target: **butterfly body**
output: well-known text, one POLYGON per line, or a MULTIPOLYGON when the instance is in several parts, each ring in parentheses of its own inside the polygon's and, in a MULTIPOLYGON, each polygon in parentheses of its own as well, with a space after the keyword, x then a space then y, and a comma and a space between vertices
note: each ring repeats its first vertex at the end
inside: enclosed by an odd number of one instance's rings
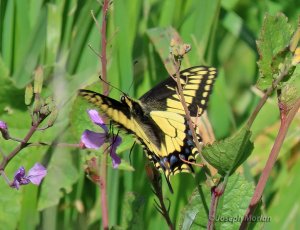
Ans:
MULTIPOLYGON (((194 145, 193 139, 186 120, 184 109, 177 93, 177 85, 174 79, 170 77, 159 84, 146 93, 138 100, 133 99, 126 95, 122 96, 120 102, 111 98, 95 92, 87 90, 80 90, 79 94, 97 107, 122 129, 133 135, 143 147, 148 157, 154 164, 157 169, 161 169, 165 174, 166 178, 179 172, 190 172, 194 170, 191 165, 181 160, 182 159, 189 162, 195 162, 195 158, 198 152, 194 145)), ((217 73, 215 67, 195 66, 180 72, 180 80, 183 90, 184 97, 191 116, 201 115, 206 108, 208 99, 217 73)), ((202 138, 197 133, 199 142, 202 138)))

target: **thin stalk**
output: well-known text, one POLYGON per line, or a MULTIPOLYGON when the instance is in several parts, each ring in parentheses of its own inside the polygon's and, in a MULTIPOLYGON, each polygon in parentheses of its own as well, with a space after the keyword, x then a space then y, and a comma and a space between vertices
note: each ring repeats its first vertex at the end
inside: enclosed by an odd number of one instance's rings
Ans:
MULTIPOLYGON (((181 103, 183 107, 185 112, 185 116, 187 120, 189 127, 190 131, 191 129, 192 136, 202 162, 206 163, 206 161, 202 155, 201 152, 202 148, 197 138, 196 132, 194 126, 193 127, 193 122, 191 118, 189 110, 188 110, 184 95, 183 94, 183 90, 180 81, 180 70, 181 62, 174 59, 174 62, 176 66, 176 80, 178 91, 177 93, 179 94, 181 103)), ((213 184, 213 182, 209 174, 207 173, 205 173, 208 181, 212 184, 213 184)))
POLYGON ((298 99, 298 100, 291 109, 286 116, 284 115, 280 117, 282 117, 280 127, 274 144, 272 148, 268 159, 262 173, 260 177, 254 193, 251 200, 241 225, 239 229, 244 229, 247 227, 249 220, 251 220, 252 215, 254 212, 261 198, 268 179, 272 170, 273 167, 277 159, 284 140, 288 131, 288 129, 299 108, 300 108, 300 99, 298 99))
MULTIPOLYGON (((102 69, 102 80, 103 78, 102 84, 104 95, 107 95, 109 91, 109 87, 107 83, 106 85, 107 79, 107 65, 106 48, 107 40, 106 42, 107 33, 106 35, 107 29, 106 31, 107 25, 107 14, 109 6, 109 0, 104 0, 103 2, 102 15, 101 38, 101 54, 100 58, 102 69)), ((100 171, 99 186, 101 193, 101 198, 102 224, 104 230, 109 229, 108 216, 107 192, 107 154, 104 154, 101 160, 100 167, 100 171)))
POLYGON ((40 121, 35 124, 33 124, 28 132, 24 138, 16 148, 7 156, 3 157, 3 159, 0 165, 0 171, 4 171, 4 170, 7 165, 22 149, 26 147, 28 142, 37 129, 41 121, 40 121))
POLYGON ((228 176, 225 176, 224 179, 224 181, 220 183, 217 187, 213 189, 212 194, 211 203, 209 213, 208 223, 207 228, 209 230, 213 230, 214 228, 214 222, 219 199, 221 197, 225 190, 227 184, 228 178, 228 176))

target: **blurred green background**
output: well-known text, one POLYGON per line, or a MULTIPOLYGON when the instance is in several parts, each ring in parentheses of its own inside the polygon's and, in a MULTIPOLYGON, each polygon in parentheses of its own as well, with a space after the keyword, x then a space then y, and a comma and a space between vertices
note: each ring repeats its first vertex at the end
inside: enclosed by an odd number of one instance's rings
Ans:
MULTIPOLYGON (((160 43, 150 38, 154 28, 162 30, 172 26, 178 32, 185 42, 191 44, 192 48, 183 62, 183 69, 195 65, 211 65, 218 68, 219 74, 209 105, 208 114, 217 139, 228 137, 243 125, 261 96, 261 92, 254 88, 258 77, 256 41, 260 31, 264 15, 282 12, 289 18, 289 22, 296 28, 300 11, 299 2, 295 0, 263 0, 259 1, 241 0, 168 0, 164 1, 156 0, 114 0, 110 6, 108 14, 108 42, 107 46, 108 66, 108 81, 133 97, 137 98, 168 75, 157 51, 160 43)), ((99 59, 93 50, 100 53, 101 35, 91 15, 92 10, 101 26, 101 5, 95 0, 78 1, 74 0, 52 1, 17 0, 0 0, 0 120, 7 122, 11 135, 22 138, 29 129, 31 120, 28 109, 24 104, 24 87, 33 80, 33 73, 37 66, 42 66, 44 70, 44 80, 43 96, 53 95, 59 108, 59 117, 54 127, 35 134, 33 141, 78 143, 82 131, 87 128, 88 118, 84 107, 72 107, 77 90, 95 82, 99 85, 98 91, 102 92, 98 78, 101 68, 99 59)), ((32 147, 24 150, 10 163, 6 170, 7 175, 11 178, 18 167, 22 165, 28 170, 37 161, 47 164, 48 174, 41 187, 25 186, 18 191, 10 189, 2 179, 0 185, 0 229, 101 229, 100 201, 98 188, 84 174, 84 164, 88 151, 57 147, 32 147)), ((118 225, 124 228, 139 229, 167 229, 166 223, 154 207, 154 196, 144 170, 146 159, 140 147, 136 146, 131 156, 131 163, 135 171, 127 170, 114 170, 109 166, 108 184, 109 218, 110 226, 118 225)), ((280 155, 280 159, 274 169, 263 198, 266 215, 271 217, 271 222, 263 224, 266 229, 297 229, 300 225, 300 187, 298 176, 300 172, 299 153, 300 119, 298 115, 291 127, 280 155)), ((254 152, 239 171, 255 182, 265 163, 279 126, 279 115, 275 97, 269 99, 253 125, 254 152)), ((172 178, 174 194, 170 194, 164 182, 165 196, 171 200, 170 214, 177 226, 182 210, 196 185, 192 175, 180 174, 172 178)), ((1 137, 0 146, 5 153, 9 153, 16 144, 11 141, 4 141, 1 137)), ((126 169, 130 168, 129 149, 120 153, 126 169)), ((124 149, 130 148, 132 141, 126 139, 123 145, 124 149)), ((118 99, 120 95, 116 90, 112 90, 110 96, 118 99)))

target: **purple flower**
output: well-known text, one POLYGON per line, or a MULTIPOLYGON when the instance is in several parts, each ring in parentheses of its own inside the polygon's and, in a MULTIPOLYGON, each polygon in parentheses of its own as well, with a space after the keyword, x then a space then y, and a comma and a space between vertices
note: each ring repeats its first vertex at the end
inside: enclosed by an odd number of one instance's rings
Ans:
POLYGON ((93 123, 101 127, 104 131, 103 133, 100 133, 89 130, 85 130, 82 135, 81 138, 81 143, 82 143, 84 147, 91 149, 98 149, 105 143, 109 143, 111 144, 110 149, 110 155, 112 159, 113 168, 117 168, 121 161, 121 160, 116 153, 116 148, 120 145, 122 140, 120 136, 115 136, 110 134, 108 128, 105 124, 103 120, 99 115, 97 110, 88 110, 88 113, 90 118, 93 123))
POLYGON ((46 168, 42 165, 38 163, 37 163, 29 170, 28 175, 25 174, 25 170, 23 166, 20 167, 15 174, 14 179, 11 185, 10 186, 14 188, 19 189, 20 185, 25 185, 30 183, 30 182, 36 185, 39 185, 44 177, 46 176, 47 172, 46 168))
POLYGON ((6 140, 10 139, 10 136, 9 136, 7 124, 3 121, 0 121, 0 132, 1 132, 4 139, 6 140))

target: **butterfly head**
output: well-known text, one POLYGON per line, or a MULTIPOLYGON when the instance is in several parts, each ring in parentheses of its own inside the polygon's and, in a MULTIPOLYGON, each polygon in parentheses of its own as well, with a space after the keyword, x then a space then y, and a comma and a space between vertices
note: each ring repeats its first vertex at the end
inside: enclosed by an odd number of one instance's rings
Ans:
POLYGON ((125 94, 121 96, 121 103, 129 107, 131 114, 135 116, 140 118, 144 117, 145 113, 143 108, 139 102, 132 99, 126 95, 125 94))

